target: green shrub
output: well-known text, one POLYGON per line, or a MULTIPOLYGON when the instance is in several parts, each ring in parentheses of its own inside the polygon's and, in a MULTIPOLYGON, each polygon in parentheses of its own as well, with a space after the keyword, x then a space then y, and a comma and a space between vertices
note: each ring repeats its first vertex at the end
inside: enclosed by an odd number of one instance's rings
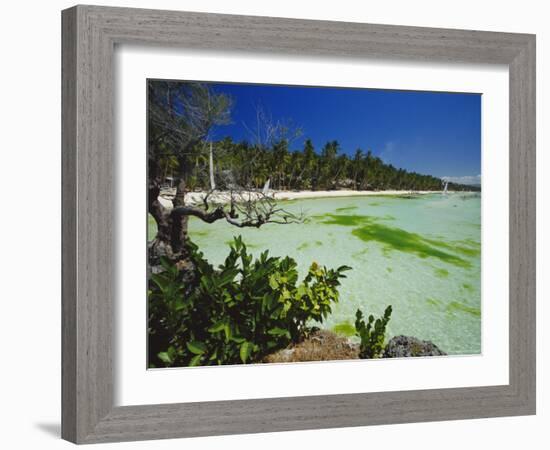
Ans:
POLYGON ((269 257, 266 250, 254 261, 242 240, 239 236, 230 246, 230 251, 224 262, 216 269, 205 259, 195 244, 189 242, 191 268, 180 270, 177 265, 162 259, 163 272, 152 275, 149 289, 149 366, 186 366, 247 363, 260 360, 268 354, 301 340, 306 334, 308 321, 322 322, 331 311, 332 304, 338 301, 338 287, 344 271, 351 269, 343 265, 335 270, 324 268, 313 262, 305 279, 298 284, 297 262, 290 258, 269 257), (192 272, 191 281, 182 281, 192 272))
POLYGON ((392 311, 392 308, 390 304, 385 311, 383 317, 375 320, 373 315, 369 315, 367 323, 363 320, 363 312, 358 308, 356 315, 355 327, 357 336, 361 339, 360 348, 360 358, 367 359, 376 358, 380 357, 384 349, 385 334, 387 323, 389 322, 392 311))

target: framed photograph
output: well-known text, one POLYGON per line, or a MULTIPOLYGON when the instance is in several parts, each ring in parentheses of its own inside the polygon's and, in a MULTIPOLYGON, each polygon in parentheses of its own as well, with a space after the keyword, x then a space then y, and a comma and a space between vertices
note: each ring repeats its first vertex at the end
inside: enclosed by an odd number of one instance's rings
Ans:
POLYGON ((77 444, 535 414, 535 39, 534 35, 87 6, 76 6, 63 12, 63 299, 62 436, 77 444))

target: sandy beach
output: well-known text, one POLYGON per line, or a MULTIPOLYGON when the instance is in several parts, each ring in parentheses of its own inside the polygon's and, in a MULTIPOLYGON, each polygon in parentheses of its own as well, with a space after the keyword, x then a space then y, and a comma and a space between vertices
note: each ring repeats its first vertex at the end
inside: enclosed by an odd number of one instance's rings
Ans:
MULTIPOLYGON (((388 196, 421 195, 441 193, 444 191, 427 191, 383 190, 385 191, 347 190, 317 191, 278 191, 270 190, 267 195, 277 200, 285 201, 290 200, 318 198, 339 197, 376 196, 388 196)), ((220 191, 210 195, 209 202, 213 204, 220 204, 227 203, 230 197, 230 193, 226 191, 220 191)), ((190 192, 186 194, 186 202, 189 204, 202 204, 206 193, 204 192, 190 192)), ((167 189, 162 191, 159 200, 165 207, 172 208, 172 203, 171 199, 175 193, 175 189, 167 189)), ((263 194, 252 192, 244 194, 244 200, 258 196, 263 194)))
POLYGON ((441 193, 443 191, 410 191, 388 190, 382 191, 350 190, 335 190, 331 191, 280 191, 274 192, 274 198, 278 200, 288 200, 312 198, 340 197, 363 196, 412 195, 421 195, 437 193, 441 193))

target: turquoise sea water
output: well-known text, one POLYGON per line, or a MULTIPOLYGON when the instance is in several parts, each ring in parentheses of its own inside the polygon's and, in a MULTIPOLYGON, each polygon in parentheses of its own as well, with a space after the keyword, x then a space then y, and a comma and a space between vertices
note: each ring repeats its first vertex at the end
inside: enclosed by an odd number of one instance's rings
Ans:
POLYGON ((222 221, 210 225, 193 218, 189 226, 191 238, 213 264, 220 264, 228 253, 228 243, 237 235, 241 235, 252 253, 256 255, 267 249, 274 255, 293 257, 298 263, 302 278, 313 261, 328 267, 347 265, 352 267, 342 284, 340 301, 333 309, 333 314, 320 326, 331 329, 346 323, 353 324, 356 310, 360 307, 365 314, 381 315, 387 305, 392 304, 393 312, 388 328, 388 336, 404 334, 432 341, 449 354, 475 354, 481 352, 481 199, 477 196, 431 194, 413 198, 387 197, 381 196, 326 198, 281 202, 282 207, 291 211, 304 211, 309 220, 303 224, 279 225, 270 224, 257 229, 238 229, 222 221))

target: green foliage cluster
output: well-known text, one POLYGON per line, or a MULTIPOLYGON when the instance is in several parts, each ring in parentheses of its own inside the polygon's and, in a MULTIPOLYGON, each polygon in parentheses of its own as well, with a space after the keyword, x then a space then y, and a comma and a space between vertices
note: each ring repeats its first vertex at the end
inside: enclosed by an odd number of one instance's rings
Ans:
POLYGON ((360 358, 365 359, 379 358, 384 350, 386 326, 390 319, 392 311, 392 307, 390 304, 386 309, 383 316, 375 320, 373 315, 369 315, 367 323, 363 320, 363 313, 359 308, 356 313, 356 318, 355 325, 357 336, 361 339, 360 348, 360 358))
MULTIPOLYGON (((337 189, 380 190, 390 189, 401 190, 442 190, 442 180, 436 177, 407 171, 386 163, 370 151, 365 152, 358 148, 352 156, 344 152, 337 141, 328 141, 318 152, 310 140, 306 140, 303 148, 292 150, 284 139, 270 146, 259 146, 244 142, 235 142, 229 137, 214 143, 215 164, 217 173, 230 171, 233 175, 235 183, 241 186, 261 188, 269 178, 272 188, 283 190, 330 190, 337 189)), ((207 158, 197 159, 192 175, 192 187, 196 189, 206 189, 209 185, 207 165, 207 158)), ((473 190, 478 188, 449 183, 448 190, 473 190)))
POLYGON ((243 240, 238 236, 231 245, 229 254, 219 268, 214 268, 192 242, 188 242, 191 262, 195 276, 194 280, 183 282, 181 274, 190 271, 180 271, 177 266, 166 259, 162 260, 163 272, 151 276, 149 295, 149 366, 187 366, 248 363, 261 360, 266 355, 301 340, 307 333, 307 323, 311 321, 322 322, 331 311, 331 305, 339 300, 338 287, 348 267, 342 266, 335 270, 324 268, 313 262, 305 279, 298 284, 297 263, 291 258, 270 257, 266 250, 256 260, 249 254, 243 240))

